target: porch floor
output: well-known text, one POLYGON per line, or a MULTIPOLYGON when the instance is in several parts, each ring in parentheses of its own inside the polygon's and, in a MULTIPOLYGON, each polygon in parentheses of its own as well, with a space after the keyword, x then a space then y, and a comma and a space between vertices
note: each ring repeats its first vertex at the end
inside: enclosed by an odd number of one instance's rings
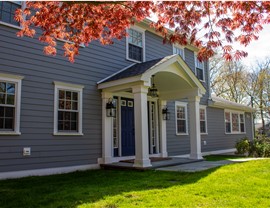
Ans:
POLYGON ((150 158, 152 166, 150 167, 133 167, 133 162, 130 161, 132 160, 124 161, 120 161, 115 163, 107 164, 100 164, 101 168, 106 169, 123 169, 142 170, 153 169, 165 167, 180 165, 198 162, 203 161, 203 159, 195 160, 197 159, 181 158, 172 157, 170 158, 165 158, 162 160, 158 160, 154 158, 150 158))

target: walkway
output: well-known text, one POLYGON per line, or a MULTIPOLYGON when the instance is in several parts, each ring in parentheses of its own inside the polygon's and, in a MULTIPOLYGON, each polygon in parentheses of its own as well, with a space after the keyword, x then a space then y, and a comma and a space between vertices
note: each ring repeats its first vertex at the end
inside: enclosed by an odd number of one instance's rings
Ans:
POLYGON ((189 172, 194 172, 206 170, 208 169, 217 167, 229 164, 244 162, 252 160, 266 159, 264 158, 243 158, 241 159, 222 160, 220 161, 201 161, 199 162, 186 164, 173 166, 167 167, 163 167, 155 169, 157 170, 166 171, 170 171, 189 172))

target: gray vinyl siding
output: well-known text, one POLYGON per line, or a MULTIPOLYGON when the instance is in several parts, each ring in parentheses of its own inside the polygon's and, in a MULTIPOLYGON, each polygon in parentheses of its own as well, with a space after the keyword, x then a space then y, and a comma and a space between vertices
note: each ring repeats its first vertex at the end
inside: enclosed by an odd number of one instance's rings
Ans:
MULTIPOLYGON (((250 113, 245 113, 245 125, 246 133, 238 134, 225 134, 224 109, 208 107, 206 108, 207 114, 207 134, 201 134, 201 144, 202 152, 206 152, 213 151, 230 149, 235 148, 236 141, 244 137, 252 138, 252 122, 250 113), (205 146, 204 141, 207 141, 205 146)), ((176 135, 175 107, 175 102, 168 102, 168 108, 171 113, 171 119, 167 121, 167 142, 168 140, 167 148, 169 156, 184 155, 190 153, 190 139, 189 135, 176 135)), ((188 109, 188 129, 190 126, 189 107, 188 109)))
MULTIPOLYGON (((0 72, 3 73, 20 75, 25 77, 22 82, 20 136, 0 136, 0 172, 59 167, 79 165, 97 164, 97 159, 101 157, 101 152, 102 148, 101 139, 101 95, 96 86, 96 82, 131 64, 126 58, 126 47, 125 38, 121 41, 115 41, 115 44, 110 46, 101 46, 98 42, 94 42, 87 47, 81 48, 80 54, 76 59, 74 64, 70 63, 66 58, 59 55, 54 57, 44 55, 43 50, 43 44, 36 39, 28 38, 17 38, 16 35, 17 30, 12 28, 0 25, 0 40, 1 44, 0 51, 0 72), (63 82, 83 85, 83 136, 53 136, 54 108, 54 81, 59 81, 63 82), (25 157, 22 156, 23 147, 31 147, 31 156, 25 157)), ((62 48, 63 42, 58 42, 58 54, 63 54, 62 48)))
POLYGON ((245 113, 245 123, 246 133, 242 134, 225 134, 224 112, 224 109, 207 107, 207 117, 208 131, 208 135, 202 135, 201 139, 202 141, 202 152, 206 152, 211 151, 229 149, 234 148, 235 146, 236 141, 246 136, 250 138, 252 138, 252 133, 251 131, 252 127, 250 113, 245 113), (206 145, 203 144, 203 141, 206 141, 206 145))
MULTIPOLYGON (((167 104, 169 112, 171 113, 171 119, 169 120, 167 120, 167 148, 168 154, 169 156, 180 155, 189 154, 190 152, 190 142, 189 135, 177 135, 176 132, 176 123, 175 106, 175 102, 168 102, 167 104)), ((189 117, 189 109, 187 105, 188 128, 188 132, 190 132, 189 117)))

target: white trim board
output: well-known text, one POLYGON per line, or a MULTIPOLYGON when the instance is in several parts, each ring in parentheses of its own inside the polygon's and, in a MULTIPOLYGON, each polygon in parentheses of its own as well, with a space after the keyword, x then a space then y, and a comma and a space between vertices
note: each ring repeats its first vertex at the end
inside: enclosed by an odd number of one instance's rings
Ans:
POLYGON ((68 167, 50 168, 43 169, 29 170, 18 171, 6 172, 0 173, 0 180, 9 179, 19 178, 33 176, 42 176, 58 174, 71 173, 69 172, 81 171, 97 169, 98 169, 101 167, 97 164, 91 164, 93 165, 88 165, 72 166, 68 167))

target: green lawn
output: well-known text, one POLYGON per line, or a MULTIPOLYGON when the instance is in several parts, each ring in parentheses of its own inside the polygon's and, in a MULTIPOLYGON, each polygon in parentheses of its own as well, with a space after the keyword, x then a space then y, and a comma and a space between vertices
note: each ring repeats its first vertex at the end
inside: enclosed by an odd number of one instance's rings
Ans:
POLYGON ((218 168, 196 173, 165 172, 153 171, 138 172, 134 171, 107 171, 102 170, 81 172, 61 175, 38 177, 33 177, 15 180, 0 181, 0 207, 21 208, 25 207, 29 208, 46 207, 76 207, 80 208, 93 207, 105 207, 110 208, 123 207, 127 208, 134 207, 235 207, 270 207, 270 160, 261 160, 229 165, 218 168))

